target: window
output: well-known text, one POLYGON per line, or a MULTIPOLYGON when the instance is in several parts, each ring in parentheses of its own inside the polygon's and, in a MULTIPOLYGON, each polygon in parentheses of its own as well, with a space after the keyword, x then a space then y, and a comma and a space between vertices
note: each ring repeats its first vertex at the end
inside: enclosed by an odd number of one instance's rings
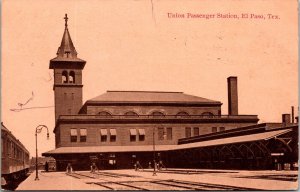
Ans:
POLYGON ((130 118, 131 116, 131 118, 134 117, 138 117, 138 114, 132 111, 128 111, 130 112, 127 112, 124 114, 125 116, 130 118))
POLYGON ((97 114, 97 115, 101 117, 105 117, 105 118, 113 116, 111 114, 105 111, 102 111, 97 114))
POLYGON ((75 83, 75 75, 74 71, 71 71, 69 75, 69 83, 75 83))
POLYGON ((101 136, 100 140, 102 141, 100 142, 107 142, 107 129, 101 129, 100 132, 101 136))
POLYGON ((139 141, 144 141, 145 139, 145 129, 138 129, 139 133, 139 141))
POLYGON ((74 93, 72 93, 72 100, 74 100, 74 93))
POLYGON ((8 140, 7 143, 7 154, 9 158, 11 155, 11 147, 10 140, 8 140))
POLYGON ((68 114, 71 114, 71 109, 68 109, 68 114))
POLYGON ((156 111, 151 114, 151 115, 155 117, 164 117, 165 116, 162 112, 156 111))
POLYGON ((116 129, 110 129, 110 142, 115 142, 116 140, 116 129))
POLYGON ((70 130, 70 138, 71 142, 77 142, 77 129, 73 128, 71 129, 70 130))
POLYGON ((172 129, 173 128, 169 127, 167 129, 167 140, 172 140, 172 129))
POLYGON ((217 132, 217 127, 212 127, 212 133, 213 133, 217 132))
POLYGON ((2 157, 5 157, 4 152, 4 141, 2 137, 1 140, 1 151, 2 157))
POLYGON ((164 140, 164 128, 158 128, 158 140, 164 140))
POLYGON ((205 112, 201 114, 204 118, 205 117, 211 118, 215 115, 213 113, 209 112, 205 112))
POLYGON ((186 138, 191 137, 191 127, 187 127, 186 126, 185 131, 186 138))
POLYGON ((81 128, 80 131, 80 142, 86 142, 87 136, 87 129, 83 128, 81 128))
POLYGON ((192 136, 199 136, 199 127, 194 127, 194 135, 192 136))
POLYGON ((64 93, 64 100, 68 99, 67 98, 67 93, 64 93))
POLYGON ((130 141, 132 142, 136 141, 136 136, 137 134, 136 129, 130 129, 130 141))
POLYGON ((63 71, 62 74, 62 83, 67 83, 68 81, 67 76, 68 78, 68 74, 67 71, 63 71))
POLYGON ((219 127, 219 131, 225 131, 225 127, 219 127))
POLYGON ((184 111, 178 113, 177 112, 176 117, 180 117, 178 118, 182 117, 180 118, 189 117, 189 114, 186 112, 182 112, 184 111))

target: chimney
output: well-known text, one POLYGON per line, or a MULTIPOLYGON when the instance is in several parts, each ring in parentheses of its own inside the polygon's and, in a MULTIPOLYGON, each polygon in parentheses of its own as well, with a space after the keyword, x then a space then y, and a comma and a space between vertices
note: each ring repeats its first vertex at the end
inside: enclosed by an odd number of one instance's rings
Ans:
POLYGON ((282 114, 282 120, 283 126, 287 126, 285 125, 290 124, 290 114, 282 114))
POLYGON ((237 81, 237 77, 233 76, 231 76, 227 78, 228 90, 228 114, 231 115, 238 115, 238 98, 237 81))
POLYGON ((295 120, 294 113, 294 106, 291 107, 292 113, 291 111, 292 119, 292 123, 294 123, 294 118, 295 120))

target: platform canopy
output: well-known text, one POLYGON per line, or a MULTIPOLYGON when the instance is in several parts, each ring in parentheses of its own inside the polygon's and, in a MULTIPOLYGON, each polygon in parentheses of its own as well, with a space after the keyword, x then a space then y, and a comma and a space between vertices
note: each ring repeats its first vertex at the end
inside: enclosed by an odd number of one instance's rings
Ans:
MULTIPOLYGON (((195 148, 199 148, 213 146, 231 144, 235 143, 252 142, 263 140, 268 140, 276 137, 286 133, 292 131, 292 129, 285 129, 283 130, 268 131, 266 132, 260 133, 240 136, 224 138, 198 142, 178 145, 156 145, 155 147, 156 151, 168 151, 186 149, 195 148)), ((94 146, 72 147, 60 147, 50 151, 43 153, 44 156, 48 156, 61 154, 88 153, 106 153, 129 152, 149 152, 153 151, 153 145, 137 145, 135 146, 94 146)))

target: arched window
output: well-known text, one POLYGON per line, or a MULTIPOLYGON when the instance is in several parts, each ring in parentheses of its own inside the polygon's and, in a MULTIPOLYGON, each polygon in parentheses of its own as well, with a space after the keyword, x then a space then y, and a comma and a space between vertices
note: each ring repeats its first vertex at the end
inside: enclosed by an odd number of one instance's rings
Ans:
POLYGON ((126 112, 124 115, 127 117, 138 117, 138 114, 132 111, 128 111, 130 112, 126 112))
POLYGON ((178 112, 176 115, 176 117, 180 117, 178 118, 183 117, 189 117, 189 114, 187 112, 181 111, 182 112, 178 112))
POLYGON ((212 118, 214 115, 213 113, 209 112, 203 112, 201 115, 204 117, 212 118))
POLYGON ((68 81, 67 77, 68 79, 68 75, 67 71, 63 71, 62 74, 62 83, 67 83, 68 81))
POLYGON ((74 71, 71 71, 69 75, 69 83, 75 83, 75 75, 74 71))
POLYGON ((97 115, 101 117, 109 117, 113 116, 109 113, 105 111, 102 111, 97 114, 97 115))
POLYGON ((155 111, 151 113, 152 116, 157 117, 162 117, 166 116, 162 113, 163 112, 155 111))

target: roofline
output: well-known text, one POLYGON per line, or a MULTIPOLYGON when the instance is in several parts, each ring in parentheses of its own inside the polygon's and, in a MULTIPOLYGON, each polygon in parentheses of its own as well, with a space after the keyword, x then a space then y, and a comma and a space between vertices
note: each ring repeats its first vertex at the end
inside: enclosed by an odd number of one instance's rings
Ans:
POLYGON ((154 105, 161 104, 176 104, 193 105, 200 105, 204 104, 213 105, 222 105, 222 103, 218 101, 208 102, 198 102, 180 101, 101 101, 93 100, 89 100, 85 102, 88 104, 93 104, 97 103, 106 104, 110 103, 113 104, 127 103, 129 104, 133 103, 144 104, 148 104, 150 103, 154 105))
POLYGON ((128 91, 114 90, 107 90, 107 92, 134 92, 149 93, 183 93, 185 92, 180 92, 166 91, 128 91))

